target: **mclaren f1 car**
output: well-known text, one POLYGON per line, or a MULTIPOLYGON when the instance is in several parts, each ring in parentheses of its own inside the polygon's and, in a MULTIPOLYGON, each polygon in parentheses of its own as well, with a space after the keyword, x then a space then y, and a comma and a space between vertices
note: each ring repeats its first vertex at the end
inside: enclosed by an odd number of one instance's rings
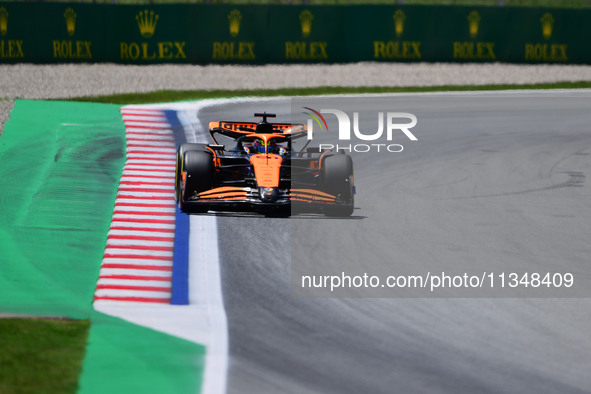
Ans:
POLYGON ((209 123, 209 130, 213 144, 184 143, 177 150, 176 179, 176 197, 180 208, 185 212, 204 213, 210 210, 219 211, 252 211, 264 213, 283 212, 310 212, 323 213, 327 216, 350 216, 354 209, 354 187, 353 164, 351 157, 341 152, 308 147, 310 140, 298 151, 294 151, 294 140, 307 136, 307 127, 301 124, 267 122, 269 118, 274 118, 276 114, 258 113, 254 117, 263 117, 261 122, 218 121, 209 123), (236 144, 228 149, 216 140, 220 135, 236 144))

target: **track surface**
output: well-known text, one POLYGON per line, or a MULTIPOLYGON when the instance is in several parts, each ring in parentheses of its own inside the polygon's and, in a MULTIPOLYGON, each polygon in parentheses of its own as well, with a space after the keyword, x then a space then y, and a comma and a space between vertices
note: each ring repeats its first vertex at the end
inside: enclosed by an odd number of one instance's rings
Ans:
MULTIPOLYGON (((591 359, 591 302, 587 299, 383 299, 291 298, 290 247, 306 252, 315 236, 338 244, 339 248, 309 251, 310 262, 326 257, 336 268, 362 266, 365 270, 401 267, 408 270, 440 264, 443 269, 455 268, 483 270, 498 262, 508 268, 562 271, 576 267, 579 277, 586 279, 590 253, 588 238, 591 231, 591 198, 584 176, 590 167, 591 133, 590 92, 391 96, 392 109, 414 113, 419 119, 416 143, 405 142, 405 151, 394 159, 390 156, 354 155, 357 194, 355 214, 359 219, 341 220, 263 218, 256 215, 218 214, 220 262, 230 341, 228 393, 578 393, 589 392, 591 359), (371 244, 371 256, 361 246, 371 244)), ((276 112, 279 119, 289 119, 290 107, 287 101, 261 104, 245 103, 211 107, 200 111, 201 124, 220 119, 248 119, 256 111, 276 112)), ((378 111, 371 98, 363 98, 357 110, 378 111)), ((373 118, 367 129, 375 128, 373 118)))

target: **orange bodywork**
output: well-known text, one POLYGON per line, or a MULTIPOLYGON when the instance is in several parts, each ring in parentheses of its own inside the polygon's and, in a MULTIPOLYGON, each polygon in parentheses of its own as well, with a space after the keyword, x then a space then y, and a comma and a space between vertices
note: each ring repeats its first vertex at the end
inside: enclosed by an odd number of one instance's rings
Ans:
POLYGON ((245 199, 247 196, 247 192, 241 187, 221 187, 199 193, 199 199, 203 201, 226 200, 245 199))
POLYGON ((208 150, 212 153, 213 157, 214 166, 216 166, 220 165, 221 162, 215 150, 210 148, 211 147, 207 147, 208 150))
POLYGON ((250 163, 253 165, 258 187, 279 187, 280 171, 281 165, 283 160, 282 157, 276 154, 256 154, 250 157, 250 163))
MULTIPOLYGON (((253 131, 243 131, 239 130, 239 127, 244 127, 252 129, 256 129, 257 123, 251 122, 209 122, 209 130, 219 128, 236 132, 247 134, 251 134, 253 131)), ((287 131, 291 131, 292 125, 288 124, 278 123, 273 123, 272 125, 274 130, 282 133, 287 131)))
POLYGON ((292 189, 290 193, 291 200, 294 201, 320 202, 329 203, 335 203, 336 198, 332 195, 327 193, 312 189, 292 189))

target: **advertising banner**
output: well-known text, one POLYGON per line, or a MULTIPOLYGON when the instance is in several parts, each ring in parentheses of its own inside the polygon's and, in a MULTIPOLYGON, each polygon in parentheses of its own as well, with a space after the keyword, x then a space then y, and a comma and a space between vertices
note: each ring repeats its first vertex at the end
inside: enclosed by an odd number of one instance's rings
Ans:
POLYGON ((0 63, 109 62, 132 64, 175 63, 198 64, 336 63, 368 61, 405 62, 427 61, 442 62, 586 63, 591 62, 591 55, 584 45, 591 37, 591 26, 584 23, 591 15, 589 10, 498 7, 432 6, 277 6, 180 4, 132 6, 67 3, 40 3, 28 4, 0 2, 0 63))

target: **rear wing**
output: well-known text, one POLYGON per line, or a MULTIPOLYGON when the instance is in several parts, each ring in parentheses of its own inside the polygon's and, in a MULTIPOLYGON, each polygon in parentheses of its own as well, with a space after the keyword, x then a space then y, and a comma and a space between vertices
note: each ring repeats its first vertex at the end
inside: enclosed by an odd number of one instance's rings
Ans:
MULTIPOLYGON (((215 134, 221 134, 227 137, 235 139, 246 135, 253 134, 257 126, 257 123, 251 122, 221 121, 217 122, 209 122, 209 131, 213 140, 216 141, 214 135, 215 134)), ((301 138, 307 134, 307 127, 302 124, 280 123, 271 123, 273 130, 273 134, 281 134, 294 139, 301 138)))

